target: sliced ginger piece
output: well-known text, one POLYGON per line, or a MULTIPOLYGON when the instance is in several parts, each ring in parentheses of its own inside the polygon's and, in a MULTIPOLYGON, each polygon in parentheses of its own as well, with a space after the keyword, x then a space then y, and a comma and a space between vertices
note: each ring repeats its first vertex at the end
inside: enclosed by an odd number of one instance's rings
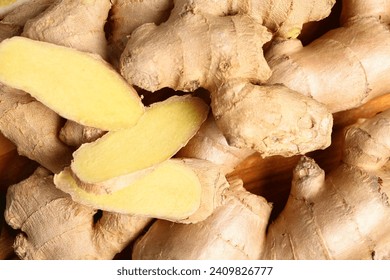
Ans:
POLYGON ((85 183, 98 183, 123 175, 142 170, 164 161, 170 158, 194 136, 206 118, 208 113, 208 106, 200 99, 195 97, 185 96, 180 97, 174 96, 162 102, 156 103, 150 106, 135 126, 129 129, 113 132, 109 132, 95 142, 82 145, 74 154, 74 159, 71 165, 71 169, 80 180, 85 183))
POLYGON ((0 45, 0 82, 12 87, 25 91, 63 117, 85 125, 106 130, 117 130, 134 126, 144 111, 144 107, 136 91, 122 79, 120 75, 98 56, 89 54, 72 49, 48 43, 36 41, 21 37, 14 37, 3 41, 0 45))
POLYGON ((71 195, 73 200, 81 204, 97 209, 118 213, 157 218, 183 223, 194 223, 204 220, 212 214, 215 208, 222 204, 225 191, 230 187, 220 167, 206 160, 192 159, 169 159, 155 166, 140 176, 137 172, 128 174, 97 184, 86 184, 77 179, 70 168, 66 168, 61 173, 54 175, 54 182, 57 188, 71 195))

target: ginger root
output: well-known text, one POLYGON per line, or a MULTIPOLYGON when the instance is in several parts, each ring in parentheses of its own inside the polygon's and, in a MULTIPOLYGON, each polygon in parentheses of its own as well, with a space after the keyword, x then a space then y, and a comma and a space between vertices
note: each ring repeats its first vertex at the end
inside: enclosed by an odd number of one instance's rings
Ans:
POLYGON ((73 49, 55 45, 50 43, 40 42, 21 37, 15 37, 3 41, 0 45, 0 82, 14 88, 26 91, 39 101, 65 118, 70 119, 85 125, 107 130, 117 130, 133 126, 144 112, 144 108, 136 91, 123 80, 114 70, 97 55, 93 56, 73 49))
POLYGON ((223 82, 237 77, 258 83, 265 82, 271 74, 268 66, 262 55, 263 51, 262 46, 271 39, 271 35, 266 28, 247 15, 227 16, 216 16, 208 14, 200 14, 189 11, 182 11, 180 17, 173 12, 167 21, 157 26, 152 23, 145 24, 136 29, 132 34, 121 57, 120 68, 121 73, 129 83, 150 91, 155 91, 164 87, 185 91, 193 91, 200 87, 210 90, 215 89, 223 82), (187 40, 190 32, 192 40, 187 40), (161 46, 172 46, 162 48, 161 46))
POLYGON ((72 150, 58 139, 57 137, 63 123, 63 120, 54 112, 34 99, 25 92, 4 86, 0 84, 0 132, 16 145, 18 153, 31 159, 53 172, 57 173, 70 164, 72 157, 72 150))
POLYGON ((259 86, 248 83, 231 82, 222 86, 216 94, 211 95, 211 106, 218 126, 225 136, 229 145, 241 148, 250 148, 260 152, 264 156, 278 155, 287 156, 298 154, 304 154, 313 150, 326 148, 330 145, 333 120, 325 106, 306 96, 280 85, 268 86, 259 86))
POLYGON ((55 188, 52 175, 46 170, 42 168, 38 168, 35 173, 25 180, 8 188, 5 215, 6 222, 14 228, 23 231, 16 238, 14 245, 16 254, 22 259, 111 259, 120 252, 139 235, 145 226, 150 223, 151 219, 147 218, 104 212, 98 220, 94 222, 94 216, 97 211, 89 207, 73 202, 69 195, 55 188))
MULTIPOLYGON (((276 124, 270 124, 266 114, 261 114, 262 108, 258 109, 259 114, 249 116, 254 121, 248 124, 249 119, 241 108, 254 108, 253 104, 249 107, 245 98, 237 95, 233 105, 223 101, 231 98, 230 93, 234 94, 236 84, 248 84, 248 87, 265 83, 272 74, 263 56, 263 45, 272 39, 272 35, 263 24, 263 20, 272 22, 279 21, 261 17, 261 11, 267 9, 264 17, 280 10, 280 21, 290 19, 294 22, 299 22, 298 17, 304 21, 317 11, 324 16, 328 14, 335 1, 319 1, 327 7, 319 6, 315 9, 312 1, 305 1, 305 5, 313 9, 295 9, 295 1, 280 1, 280 6, 264 0, 262 4, 252 1, 216 1, 191 0, 187 1, 174 1, 174 7, 168 20, 157 26, 152 23, 142 25, 131 34, 121 58, 120 69, 122 74, 128 82, 149 91, 155 91, 164 87, 169 87, 176 90, 189 91, 202 87, 209 91, 213 102, 212 109, 217 125, 233 147, 253 149, 266 156, 275 154, 288 155, 306 152, 327 147, 330 142, 331 114, 326 111, 324 106, 315 101, 309 102, 285 87, 276 87, 275 93, 269 93, 276 96, 282 91, 300 108, 312 112, 312 127, 301 126, 301 115, 288 106, 278 106, 281 112, 275 112, 276 116, 287 115, 295 117, 289 121, 293 128, 284 129, 276 124), (261 143, 265 137, 263 127, 270 129, 271 143, 261 143), (220 115, 226 115, 226 121, 234 124, 234 128, 220 120, 220 115), (271 146, 280 142, 289 144, 275 149, 271 146), (288 10, 287 2, 293 6, 292 10, 288 10), (302 14, 295 14, 294 11, 302 11, 302 14), (162 50, 162 46, 170 46, 162 50), (310 134, 313 139, 307 139, 310 134), (192 35, 189 40, 188 34, 192 35)), ((285 25, 290 33, 300 29, 300 24, 285 25)), ((265 109, 275 104, 259 103, 255 103, 265 109)))
POLYGON ((20 35, 22 32, 24 26, 28 20, 33 18, 37 16, 50 6, 56 0, 29 0, 27 1, 18 1, 19 5, 7 13, 0 21, 0 42, 7 38, 20 35))
POLYGON ((152 225, 145 235, 138 239, 134 246, 132 257, 134 259, 153 260, 158 259, 162 260, 167 259, 181 260, 206 259, 214 259, 255 260, 261 258, 264 248, 266 227, 268 223, 271 207, 264 198, 251 194, 244 189, 240 180, 232 181, 230 188, 225 192, 223 204, 215 209, 212 215, 205 220, 197 223, 188 225, 159 220, 152 225), (188 242, 189 239, 194 239, 198 242, 188 242))
POLYGON ((145 0, 141 1, 137 0, 116 0, 111 2, 113 2, 109 19, 110 35, 108 40, 110 51, 110 61, 113 65, 118 66, 120 56, 124 49, 131 33, 140 26, 146 23, 154 23, 157 25, 165 21, 169 16, 170 11, 173 6, 173 0, 145 0))
POLYGON ((60 140, 64 143, 69 146, 75 147, 79 148, 82 144, 87 143, 94 142, 106 133, 105 131, 92 127, 84 126, 76 122, 68 120, 61 129, 58 136, 60 140))
POLYGON ((109 0, 96 0, 84 1, 62 0, 56 2, 38 16, 26 22, 22 36, 37 40, 74 48, 78 50, 97 54, 104 58, 107 58, 107 43, 105 37, 104 27, 111 5, 109 0))
POLYGON ((295 169, 291 192, 285 208, 277 219, 269 226, 264 259, 378 259, 389 258, 390 240, 389 236, 390 228, 390 208, 389 204, 390 186, 389 166, 390 148, 389 136, 390 130, 390 109, 370 119, 349 128, 346 133, 344 155, 341 164, 325 177, 324 171, 311 159, 303 157, 295 169))
POLYGON ((25 2, 27 2, 30 0, 2 0, 0 3, 0 18, 4 17, 4 15, 5 15, 11 11, 25 2))
POLYGON ((343 26, 330 31, 308 45, 303 47, 300 40, 275 41, 272 46, 266 53, 266 58, 273 73, 267 83, 274 84, 282 83, 288 87, 314 99, 326 105, 331 112, 337 112, 357 107, 365 103, 372 98, 389 93, 390 85, 388 77, 390 73, 390 55, 388 51, 390 47, 390 30, 384 19, 389 17, 390 12, 385 5, 381 5, 384 1, 343 1, 343 26), (359 11, 359 16, 354 15, 355 11, 350 13, 352 7, 359 11))

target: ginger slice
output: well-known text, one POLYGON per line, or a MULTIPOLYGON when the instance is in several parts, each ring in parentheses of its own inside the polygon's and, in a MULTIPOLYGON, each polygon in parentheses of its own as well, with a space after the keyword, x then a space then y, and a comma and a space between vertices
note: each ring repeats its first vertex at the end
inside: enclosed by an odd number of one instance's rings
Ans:
POLYGON ((180 97, 174 96, 162 102, 156 103, 150 106, 134 127, 119 131, 109 132, 95 142, 82 145, 74 154, 74 159, 71 165, 71 169, 80 180, 85 183, 95 183, 102 182, 123 175, 131 173, 147 168, 164 161, 170 158, 194 136, 206 118, 208 113, 208 106, 199 98, 187 96, 180 97))
POLYGON ((230 187, 220 167, 206 160, 194 159, 170 159, 155 166, 140 176, 138 172, 128 174, 97 184, 86 184, 78 180, 69 168, 64 169, 61 173, 54 175, 54 182, 56 187, 71 195, 73 200, 81 204, 97 209, 118 213, 157 218, 183 223, 195 223, 204 220, 211 215, 216 208, 220 206, 224 199, 224 193, 230 187))
POLYGON ((48 43, 36 41, 21 37, 15 37, 3 41, 0 45, 0 82, 14 88, 26 91, 39 101, 63 117, 85 125, 106 130, 117 130, 134 126, 144 111, 144 107, 136 91, 121 78, 106 62, 96 55, 92 55, 72 49, 48 43))
POLYGON ((130 214, 169 219, 183 219, 187 217, 198 209, 200 205, 201 189, 200 181, 193 171, 179 162, 169 160, 160 164, 152 171, 139 179, 134 181, 130 179, 129 185, 111 193, 105 194, 97 194, 86 191, 79 187, 77 181, 73 178, 70 170, 66 169, 59 174, 55 176, 54 181, 57 187, 71 195, 74 201, 96 208, 112 212, 116 212, 124 214, 130 214))

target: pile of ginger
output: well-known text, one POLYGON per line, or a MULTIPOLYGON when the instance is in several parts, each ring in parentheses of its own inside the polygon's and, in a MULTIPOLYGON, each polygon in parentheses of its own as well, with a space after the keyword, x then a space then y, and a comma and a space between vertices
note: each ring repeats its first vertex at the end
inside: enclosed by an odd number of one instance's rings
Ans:
POLYGON ((15 148, 20 158, 28 162, 12 180, 3 180, 0 194, 4 219, 0 219, 0 252, 0 258, 39 259, 228 259, 232 260, 283 259, 390 259, 390 78, 390 1, 386 0, 142 0, 19 0, 0 7, 0 126, 2 151, 7 153, 15 148), (287 180, 267 178, 267 169, 287 180), (248 172, 261 179, 248 181, 248 172))

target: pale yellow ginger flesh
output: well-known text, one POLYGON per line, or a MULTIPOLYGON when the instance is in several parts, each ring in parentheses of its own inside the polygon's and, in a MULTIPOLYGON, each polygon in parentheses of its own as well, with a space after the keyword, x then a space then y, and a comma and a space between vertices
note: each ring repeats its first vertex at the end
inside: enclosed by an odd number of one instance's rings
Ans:
POLYGON ((131 127, 136 123, 144 111, 143 105, 135 90, 130 86, 106 63, 98 56, 93 56, 73 49, 19 37, 15 37, 3 41, 0 45, 0 82, 12 87, 25 91, 63 117, 85 125, 108 130, 117 130, 131 127))
POLYGON ((150 106, 135 126, 129 129, 108 133, 95 142, 82 145, 74 154, 74 159, 71 165, 72 170, 80 180, 86 183, 98 183, 118 176, 135 172, 147 168, 164 161, 170 158, 192 138, 198 130, 203 122, 207 117, 208 107, 201 99, 194 97, 186 96, 182 97, 174 96, 162 102, 156 103, 150 106))
POLYGON ((71 195, 74 201, 100 209, 113 212, 162 218, 170 220, 184 219, 196 211, 200 207, 201 191, 201 184, 195 172, 181 163, 173 160, 168 160, 155 167, 152 171, 138 179, 130 180, 129 184, 114 192, 105 194, 97 194, 86 191, 78 185, 77 181, 72 176, 71 170, 67 169, 55 176, 54 181, 57 187, 71 195))
POLYGON ((77 179, 69 168, 54 177, 55 186, 60 189, 70 194, 76 202, 96 208, 112 212, 137 215, 163 219, 183 223, 194 223, 205 220, 224 200, 224 192, 230 187, 221 167, 206 160, 190 159, 170 159, 160 164, 142 171, 128 174, 114 178, 98 184, 86 184, 77 179))

